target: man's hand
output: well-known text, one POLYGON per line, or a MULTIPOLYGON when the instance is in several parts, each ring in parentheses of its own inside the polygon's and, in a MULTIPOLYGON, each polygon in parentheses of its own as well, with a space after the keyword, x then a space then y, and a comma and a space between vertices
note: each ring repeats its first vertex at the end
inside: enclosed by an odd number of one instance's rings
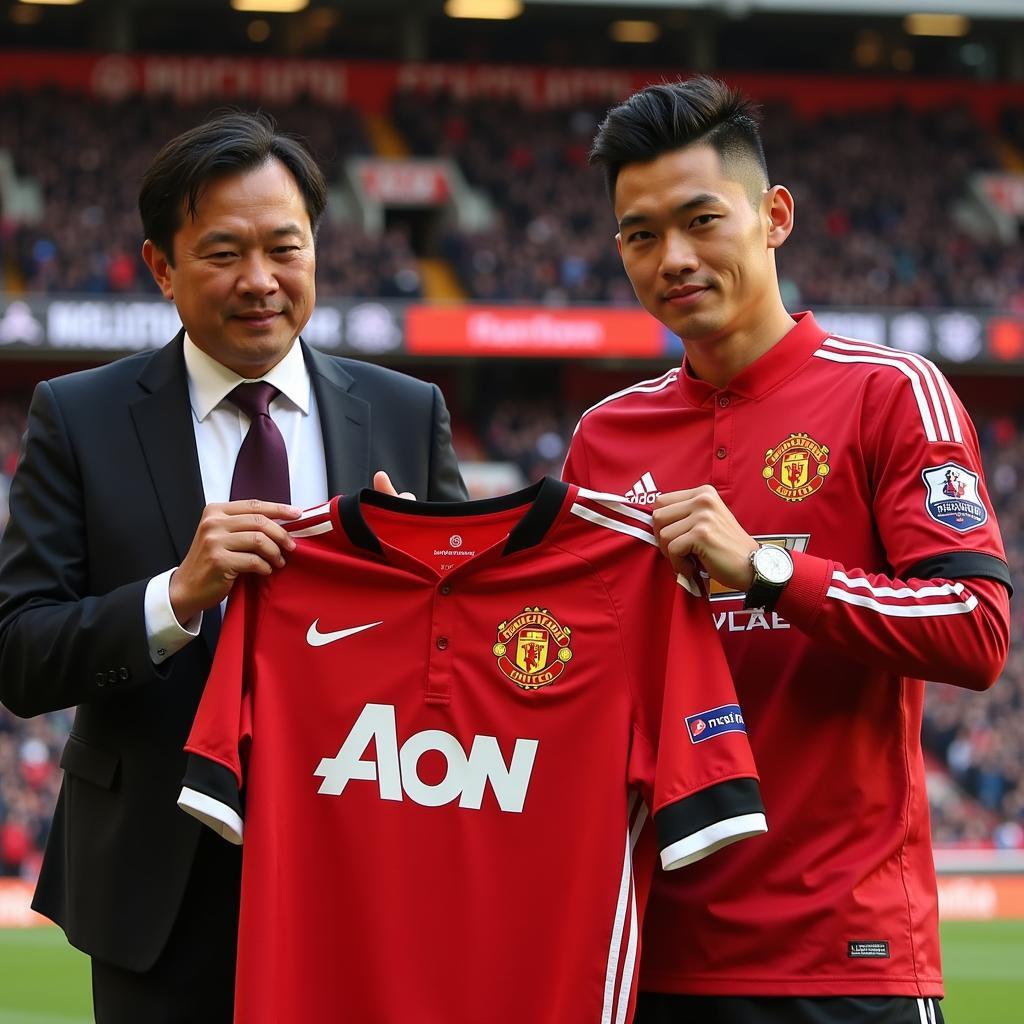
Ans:
POLYGON ((374 476, 373 481, 373 489, 378 492, 412 500, 416 500, 414 493, 407 491, 397 492, 391 481, 388 473, 384 471, 377 471, 374 476))
POLYGON ((172 575, 169 586, 170 602, 179 623, 187 623, 200 612, 215 607, 227 596, 239 575, 246 572, 268 575, 285 565, 285 553, 295 549, 295 542, 275 520, 293 520, 301 516, 301 510, 289 505, 252 499, 210 504, 205 507, 190 548, 180 567, 172 575))
POLYGON ((720 583, 732 589, 746 591, 753 581, 753 570, 748 556, 759 545, 739 524, 714 487, 705 485, 697 488, 664 493, 657 498, 653 514, 655 529, 661 550, 670 560, 675 570, 692 579, 695 571, 694 560, 720 583))

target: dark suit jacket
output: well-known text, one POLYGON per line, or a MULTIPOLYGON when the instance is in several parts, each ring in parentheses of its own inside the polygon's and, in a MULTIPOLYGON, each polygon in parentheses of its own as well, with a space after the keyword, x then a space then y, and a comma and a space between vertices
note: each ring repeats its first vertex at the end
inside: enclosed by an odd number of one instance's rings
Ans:
MULTIPOLYGON (((221 619, 216 610, 205 614, 201 636, 157 668, 150 661, 144 622, 144 594, 149 578, 183 561, 205 504, 191 416, 181 334, 166 348, 39 384, 33 397, 23 455, 10 490, 10 523, 0 546, 0 700, 17 715, 28 716, 77 705, 76 719, 61 761, 65 776, 33 906, 63 926, 71 943, 101 960, 135 970, 147 970, 160 954, 179 908, 201 826, 175 806, 186 762, 182 750, 211 662, 221 619)), ((304 347, 323 429, 328 484, 332 495, 371 486, 373 471, 386 469, 397 487, 429 500, 459 500, 466 496, 451 444, 448 412, 436 387, 374 365, 324 355, 304 347)))

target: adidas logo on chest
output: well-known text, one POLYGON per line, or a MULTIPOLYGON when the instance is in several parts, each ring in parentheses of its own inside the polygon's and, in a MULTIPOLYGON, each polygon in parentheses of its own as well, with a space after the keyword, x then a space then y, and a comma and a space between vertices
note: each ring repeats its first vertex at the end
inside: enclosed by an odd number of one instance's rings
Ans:
POLYGON ((661 492, 654 480, 652 475, 649 471, 644 473, 624 495, 626 501, 638 504, 653 505, 661 492))

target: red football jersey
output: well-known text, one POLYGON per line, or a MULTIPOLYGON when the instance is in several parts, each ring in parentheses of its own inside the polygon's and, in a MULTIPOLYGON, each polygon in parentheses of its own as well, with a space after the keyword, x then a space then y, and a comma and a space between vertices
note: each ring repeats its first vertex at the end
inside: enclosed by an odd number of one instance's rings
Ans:
POLYGON ((912 675, 982 687, 990 683, 1005 652, 997 638, 1005 632, 1009 572, 985 487, 975 432, 953 391, 932 363, 914 355, 825 334, 806 313, 783 340, 721 390, 693 377, 686 365, 611 396, 582 416, 563 475, 569 480, 651 505, 659 493, 712 483, 748 534, 791 550, 796 573, 772 614, 742 611, 743 595, 710 583, 711 608, 747 719, 772 832, 687 872, 684 884, 666 875, 656 878, 646 921, 642 989, 718 995, 941 995, 936 893, 920 736, 924 684, 912 675))
POLYGON ((638 922, 658 847, 664 867, 679 867, 766 827, 743 719, 704 596, 684 590, 655 545, 648 514, 623 502, 550 480, 519 494, 475 503, 417 504, 368 492, 334 500, 288 527, 299 543, 285 570, 247 581, 230 603, 212 670, 188 745, 189 767, 179 804, 244 848, 235 1019, 249 1023, 334 1020, 338 1013, 361 1024, 448 1024, 627 1021, 633 1011, 638 922), (654 830, 643 829, 647 806, 653 809, 654 830))

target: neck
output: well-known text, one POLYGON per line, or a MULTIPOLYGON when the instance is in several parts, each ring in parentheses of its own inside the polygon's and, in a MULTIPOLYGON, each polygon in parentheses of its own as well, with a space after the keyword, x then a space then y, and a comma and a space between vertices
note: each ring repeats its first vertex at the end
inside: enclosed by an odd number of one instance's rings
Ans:
POLYGON ((796 323, 781 303, 767 315, 759 320, 753 328, 729 329, 718 334, 696 339, 683 339, 687 358, 691 369, 696 376, 717 388, 725 388, 732 379, 776 345, 793 327, 796 323))

